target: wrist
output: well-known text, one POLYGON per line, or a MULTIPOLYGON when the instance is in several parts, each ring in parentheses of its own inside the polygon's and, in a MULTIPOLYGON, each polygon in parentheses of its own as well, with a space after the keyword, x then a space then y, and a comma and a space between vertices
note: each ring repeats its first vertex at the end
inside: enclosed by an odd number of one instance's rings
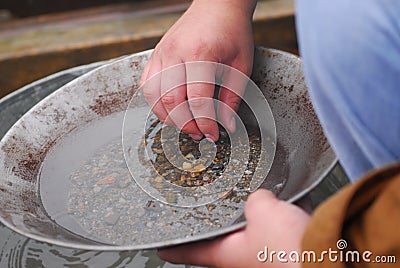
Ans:
POLYGON ((257 0, 193 0, 192 6, 194 7, 210 9, 210 8, 217 9, 221 10, 221 12, 226 12, 231 10, 236 13, 245 15, 246 16, 251 19, 252 19, 253 14, 257 3, 257 0))

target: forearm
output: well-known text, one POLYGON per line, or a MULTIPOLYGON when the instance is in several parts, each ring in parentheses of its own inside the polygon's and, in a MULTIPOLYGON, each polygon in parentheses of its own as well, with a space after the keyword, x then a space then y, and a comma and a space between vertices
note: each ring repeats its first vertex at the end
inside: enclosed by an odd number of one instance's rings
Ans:
POLYGON ((226 12, 229 10, 233 10, 238 12, 242 12, 247 16, 251 18, 254 12, 257 2, 257 0, 194 0, 192 5, 195 6, 210 8, 220 8, 226 12))

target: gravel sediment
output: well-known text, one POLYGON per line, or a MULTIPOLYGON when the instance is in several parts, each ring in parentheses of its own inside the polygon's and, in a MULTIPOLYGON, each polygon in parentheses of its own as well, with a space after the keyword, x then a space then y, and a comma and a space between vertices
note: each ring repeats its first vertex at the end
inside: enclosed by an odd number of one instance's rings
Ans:
MULTIPOLYGON (((74 218, 92 239, 119 245, 153 243, 191 236, 202 233, 207 233, 232 224, 237 219, 242 215, 245 201, 249 194, 248 187, 256 167, 260 153, 260 137, 256 134, 249 134, 250 155, 243 155, 247 166, 244 173, 235 186, 224 198, 203 206, 191 208, 186 208, 168 205, 153 199, 143 191, 135 182, 131 176, 124 159, 121 139, 115 139, 96 151, 95 155, 69 176, 71 187, 68 194, 67 213, 74 218)), ((182 132, 179 136, 179 148, 182 154, 188 161, 184 161, 180 167, 176 167, 169 162, 165 154, 162 144, 161 138, 160 129, 154 136, 145 135, 143 142, 151 151, 150 160, 158 174, 148 178, 151 184, 155 186, 165 180, 176 185, 184 187, 196 187, 203 186, 213 183, 225 172, 231 172, 225 169, 230 160, 231 148, 229 136, 224 129, 220 128, 221 138, 215 143, 216 151, 215 157, 210 162, 193 164, 200 156, 201 152, 207 152, 207 146, 215 146, 203 142, 201 145, 182 132)), ((155 131, 159 121, 155 121, 149 131, 155 131)))

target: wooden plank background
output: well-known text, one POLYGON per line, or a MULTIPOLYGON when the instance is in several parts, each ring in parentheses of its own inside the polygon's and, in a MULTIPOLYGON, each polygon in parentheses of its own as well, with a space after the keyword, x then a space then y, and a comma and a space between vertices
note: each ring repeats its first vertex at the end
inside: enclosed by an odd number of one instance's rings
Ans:
MULTIPOLYGON (((188 7, 191 1, 187 0, 176 0, 168 1, 156 0, 116 4, 54 14, 50 14, 0 22, 0 97, 38 79, 67 68, 145 50, 154 47, 163 35, 188 7)), ((258 3, 254 17, 254 36, 256 44, 280 49, 297 53, 297 46, 294 23, 294 7, 293 0, 265 0, 258 3)))

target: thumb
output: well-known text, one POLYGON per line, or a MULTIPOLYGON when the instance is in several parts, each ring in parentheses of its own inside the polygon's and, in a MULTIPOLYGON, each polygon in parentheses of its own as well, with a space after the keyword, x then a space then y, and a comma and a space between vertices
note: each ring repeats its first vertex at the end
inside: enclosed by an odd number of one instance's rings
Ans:
MULTIPOLYGON (((274 213, 280 213, 275 210, 279 210, 279 205, 282 201, 277 198, 272 192, 264 189, 259 189, 253 193, 249 195, 245 208, 245 217, 247 221, 247 225, 250 226, 257 225, 263 221, 260 221, 260 216, 266 214, 273 215, 277 215, 274 213)), ((253 228, 248 228, 251 229, 253 228)))

